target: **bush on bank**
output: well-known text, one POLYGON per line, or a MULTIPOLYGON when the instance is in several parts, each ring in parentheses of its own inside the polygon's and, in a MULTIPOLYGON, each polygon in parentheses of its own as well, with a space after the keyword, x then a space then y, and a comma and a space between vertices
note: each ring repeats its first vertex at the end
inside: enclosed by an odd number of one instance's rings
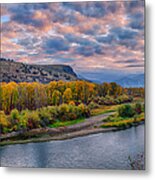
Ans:
POLYGON ((31 110, 22 110, 20 113, 17 109, 13 109, 10 114, 11 115, 5 115, 4 111, 0 111, 0 133, 4 133, 13 131, 17 131, 25 129, 28 130, 36 128, 45 127, 54 123, 59 120, 60 121, 70 121, 75 120, 81 118, 86 118, 90 116, 90 110, 87 106, 83 104, 79 104, 78 106, 69 104, 63 104, 59 106, 51 106, 40 108, 39 109, 30 111, 31 110))

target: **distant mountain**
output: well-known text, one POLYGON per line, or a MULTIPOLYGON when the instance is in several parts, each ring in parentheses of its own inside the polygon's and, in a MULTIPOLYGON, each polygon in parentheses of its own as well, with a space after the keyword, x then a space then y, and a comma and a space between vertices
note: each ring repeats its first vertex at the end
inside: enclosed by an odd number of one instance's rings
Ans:
POLYGON ((79 79, 76 74, 73 70, 72 67, 65 65, 42 65, 30 64, 26 64, 18 62, 16 62, 12 60, 7 60, 3 58, 0 58, 0 82, 8 82, 12 81, 19 82, 32 82, 49 83, 49 82, 54 80, 56 81, 60 80, 67 81, 71 81, 79 79))
POLYGON ((95 69, 90 70, 90 68, 87 72, 86 70, 84 71, 80 69, 78 69, 78 75, 80 74, 79 78, 80 77, 84 77, 84 79, 90 80, 90 81, 95 83, 100 84, 104 82, 116 82, 114 81, 122 78, 126 76, 126 72, 125 74, 124 71, 115 70, 107 69, 102 69, 96 70, 98 69, 94 70, 95 69))
POLYGON ((144 74, 131 74, 133 75, 129 75, 115 81, 118 85, 119 84, 124 87, 144 87, 144 74))

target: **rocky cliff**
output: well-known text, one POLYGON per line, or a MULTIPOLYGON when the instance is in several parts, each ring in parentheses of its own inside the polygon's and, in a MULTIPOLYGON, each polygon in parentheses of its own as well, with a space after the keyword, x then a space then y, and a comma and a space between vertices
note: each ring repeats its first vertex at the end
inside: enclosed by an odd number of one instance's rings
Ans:
POLYGON ((3 58, 0 58, 0 82, 8 82, 12 81, 19 82, 33 82, 48 83, 53 80, 58 81, 58 80, 69 81, 77 80, 78 78, 77 76, 71 67, 66 65, 44 65, 28 64, 17 62, 16 62, 12 60, 7 60, 3 58))

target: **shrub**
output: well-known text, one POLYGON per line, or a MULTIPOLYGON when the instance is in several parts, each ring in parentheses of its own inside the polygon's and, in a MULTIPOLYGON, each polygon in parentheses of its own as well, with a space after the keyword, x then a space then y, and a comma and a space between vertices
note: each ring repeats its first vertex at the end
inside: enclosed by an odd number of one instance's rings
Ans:
POLYGON ((82 104, 78 105, 78 108, 81 115, 81 117, 90 117, 90 109, 88 107, 81 103, 82 104))
POLYGON ((133 117, 135 113, 135 112, 132 106, 128 104, 126 105, 122 105, 122 106, 118 108, 118 112, 119 116, 124 117, 133 117))
POLYGON ((20 118, 19 111, 17 109, 13 109, 11 112, 11 113, 9 118, 12 126, 14 130, 17 130, 19 125, 20 118))
POLYGON ((58 116, 60 120, 64 121, 69 120, 68 116, 69 110, 69 106, 67 104, 64 104, 60 105, 58 109, 59 113, 58 112, 59 115, 58 116))
POLYGON ((70 105, 75 106, 75 102, 74 101, 70 101, 69 104, 70 105))
POLYGON ((64 104, 60 105, 58 109, 59 109, 59 114, 64 115, 64 114, 69 112, 69 106, 67 104, 64 104))
POLYGON ((100 97, 98 103, 100 105, 105 105, 105 98, 104 97, 100 97))
POLYGON ((136 103, 135 106, 135 110, 136 114, 141 114, 142 112, 142 105, 140 103, 136 103))
POLYGON ((111 96, 106 95, 104 100, 104 104, 107 105, 115 105, 116 104, 114 100, 111 96))
POLYGON ((23 125, 27 124, 26 125, 29 129, 38 128, 39 126, 40 119, 39 116, 38 111, 32 111, 26 110, 28 111, 23 112, 23 116, 22 120, 24 120, 25 124, 23 125))
POLYGON ((26 110, 22 110, 20 114, 19 123, 20 128, 22 129, 26 129, 28 126, 28 115, 29 111, 27 108, 26 110))
POLYGON ((0 134, 3 133, 4 133, 6 127, 8 127, 9 123, 7 118, 4 112, 5 111, 0 111, 0 134))
POLYGON ((88 106, 91 110, 92 109, 99 108, 99 105, 96 103, 95 102, 91 101, 88 106))
POLYGON ((55 121, 58 117, 58 107, 56 106, 48 106, 47 108, 50 115, 50 119, 51 121, 55 121))
POLYGON ((78 118, 76 117, 78 117, 76 113, 72 112, 69 112, 68 115, 68 120, 74 120, 78 118))
POLYGON ((14 121, 19 120, 19 111, 17 109, 13 109, 11 112, 10 117, 12 121, 14 121))
POLYGON ((133 99, 125 94, 124 94, 120 96, 116 99, 115 100, 116 103, 119 104, 124 103, 128 103, 132 101, 133 99))
POLYGON ((81 104, 77 106, 65 104, 60 105, 58 108, 58 119, 64 121, 70 120, 74 120, 78 118, 87 117, 91 116, 90 115, 90 111, 88 107, 81 103, 81 104))
POLYGON ((39 109, 38 112, 39 117, 41 126, 45 127, 46 126, 49 124, 52 119, 51 112, 47 109, 49 108, 44 108, 46 107, 39 109))

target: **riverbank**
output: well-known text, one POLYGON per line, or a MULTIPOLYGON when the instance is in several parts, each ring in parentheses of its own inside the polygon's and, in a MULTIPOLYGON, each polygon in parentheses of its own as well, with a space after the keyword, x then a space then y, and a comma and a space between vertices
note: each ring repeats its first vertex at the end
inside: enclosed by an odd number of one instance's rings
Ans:
POLYGON ((129 128, 133 126, 137 126, 144 123, 144 121, 135 122, 131 124, 121 127, 108 127, 104 128, 100 126, 107 122, 104 122, 107 118, 108 117, 114 113, 112 112, 110 113, 103 114, 96 116, 95 116, 88 118, 83 122, 73 125, 64 127, 54 128, 40 128, 27 131, 8 133, 10 134, 2 135, 0 138, 0 146, 2 146, 12 144, 21 144, 35 142, 42 142, 56 140, 62 140, 69 139, 77 137, 84 136, 91 134, 100 133, 123 130, 129 128))
MULTIPOLYGON (((144 144, 144 137, 145 125, 139 125, 139 126, 113 132, 91 134, 87 136, 73 138, 71 139, 57 141, 53 140, 48 142, 43 142, 12 145, 0 146, 1 160, 1 166, 10 167, 26 167, 47 168, 80 168, 85 169, 83 168, 108 169, 131 169, 130 162, 128 158, 130 156, 133 161, 137 159, 137 155, 145 155, 144 144)), ((142 164, 146 163, 143 159, 142 164)))

